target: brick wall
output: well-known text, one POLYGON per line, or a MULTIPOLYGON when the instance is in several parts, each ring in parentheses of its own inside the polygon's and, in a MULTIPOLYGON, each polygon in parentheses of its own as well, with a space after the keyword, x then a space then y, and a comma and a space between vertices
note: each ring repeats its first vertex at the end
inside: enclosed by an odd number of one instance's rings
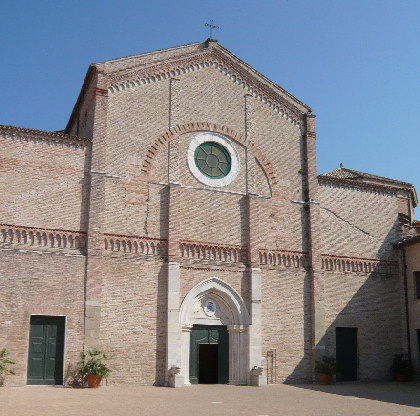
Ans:
POLYGON ((393 260, 398 259, 392 245, 400 236, 400 225, 398 221, 398 204, 396 195, 391 192, 376 192, 354 187, 322 184, 319 189, 319 196, 321 204, 322 234, 323 253, 368 258, 377 258, 393 260))
POLYGON ((335 336, 336 327, 352 327, 358 329, 358 375, 360 379, 389 379, 389 372, 394 354, 402 353, 404 348, 404 319, 402 305, 402 294, 398 272, 397 254, 393 246, 401 234, 401 229, 398 219, 398 200, 395 193, 370 190, 355 186, 331 184, 321 184, 320 189, 322 236, 322 253, 356 258, 389 260, 395 262, 391 270, 378 272, 339 270, 324 271, 325 325, 325 335, 323 340, 328 355, 335 355, 335 336))
MULTIPOLYGON (((304 269, 296 270, 280 267, 276 268, 262 268, 262 303, 263 307, 262 324, 263 357, 266 357, 269 350, 275 349, 277 360, 276 364, 277 383, 286 382, 290 383, 303 382, 309 382, 311 378, 311 338, 309 321, 310 317, 310 294, 309 275, 304 269)), ((270 370, 269 374, 270 382, 272 374, 270 370)))
POLYGON ((1 160, 0 167, 0 193, 2 197, 0 203, 0 222, 6 224, 56 229, 79 230, 85 231, 87 224, 86 220, 88 179, 86 172, 89 168, 89 146, 88 141, 41 135, 33 131, 24 132, 5 129, 0 131, 1 160))
POLYGON ((2 246, 0 251, 2 266, 0 270, 0 348, 6 347, 10 354, 10 358, 17 363, 14 367, 16 375, 7 377, 7 385, 26 385, 30 315, 58 315, 66 317, 64 376, 66 382, 72 381, 79 355, 83 348, 84 294, 84 279, 85 257, 79 254, 41 251, 25 250, 15 245, 6 247, 2 246))
POLYGON ((420 348, 419 341, 417 337, 417 331, 420 330, 420 299, 417 298, 417 294, 420 288, 416 288, 414 272, 420 272, 420 243, 418 242, 403 247, 406 251, 407 275, 407 281, 408 301, 410 318, 410 325, 411 347, 413 364, 418 372, 420 369, 420 348))
POLYGON ((83 279, 87 276, 86 297, 101 317, 99 340, 95 339, 100 320, 95 321, 87 338, 109 354, 110 382, 163 383, 166 374, 167 260, 180 262, 180 303, 195 284, 210 277, 222 278, 242 296, 248 309, 251 305, 249 265, 262 268, 262 355, 276 349, 277 382, 309 381, 311 377, 313 300, 325 306, 323 342, 327 352, 334 353, 334 331, 337 326, 359 327, 360 378, 383 378, 392 355, 402 347, 400 282, 395 271, 361 270, 365 267, 376 267, 375 259, 393 261, 397 259, 391 244, 400 236, 397 194, 326 184, 316 187, 315 137, 313 116, 305 138, 300 124, 308 108, 277 87, 269 91, 270 82, 254 71, 252 80, 247 66, 232 60, 230 69, 222 48, 212 58, 202 56, 204 45, 195 45, 116 60, 92 66, 67 131, 93 137, 93 158, 88 141, 50 133, 8 131, 1 135, 0 191, 4 197, 0 205, 0 224, 9 224, 2 233, 8 271, 2 279, 0 311, 8 314, 0 338, 17 357, 19 374, 15 383, 24 384, 30 313, 65 314, 68 318, 66 337, 66 366, 75 361, 83 343, 83 279), (237 177, 224 188, 210 187, 198 181, 189 170, 186 153, 193 136, 204 131, 215 131, 227 137, 238 153, 240 167, 237 177), (308 239, 307 184, 311 185, 312 243, 308 239), (348 270, 336 266, 339 256, 347 256, 348 270), (310 258, 315 262, 312 276, 307 264, 310 258), (49 294, 44 309, 35 307, 49 294), (88 268, 83 256, 87 239, 88 268), (77 247, 63 244, 68 241, 79 241, 77 247), (177 68, 177 60, 192 60, 177 68), (166 59, 166 68, 153 69, 166 59), (92 179, 87 176, 92 161, 92 179), (19 293, 15 302, 11 289, 19 293), (318 217, 318 190, 321 222, 318 217))
POLYGON ((104 258, 101 320, 102 319, 100 344, 102 349, 109 355, 109 366, 113 371, 108 379, 110 383, 122 382, 148 384, 163 384, 165 375, 166 333, 167 277, 167 265, 157 258, 149 258, 119 254, 104 258))

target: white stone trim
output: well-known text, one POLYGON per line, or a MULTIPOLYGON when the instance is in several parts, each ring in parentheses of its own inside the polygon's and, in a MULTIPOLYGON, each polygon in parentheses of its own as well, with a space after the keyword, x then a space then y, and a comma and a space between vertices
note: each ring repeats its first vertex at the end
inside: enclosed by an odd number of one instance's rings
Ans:
POLYGON ((179 315, 182 329, 181 352, 181 373, 184 377, 184 385, 190 385, 189 378, 190 333, 194 322, 192 315, 195 300, 209 296, 215 301, 222 303, 229 308, 229 322, 227 326, 229 334, 229 384, 243 385, 248 383, 248 374, 249 370, 248 365, 249 345, 248 347, 249 314, 245 304, 241 296, 227 283, 215 277, 212 277, 201 282, 192 288, 182 302, 179 315))
POLYGON ((191 289, 182 302, 180 309, 180 322, 184 325, 190 323, 191 309, 196 298, 211 294, 219 297, 224 300, 225 303, 229 305, 232 312, 232 320, 231 325, 249 325, 249 314, 245 304, 241 296, 227 283, 216 277, 212 277, 201 282, 191 289))
POLYGON ((203 132, 194 136, 190 143, 187 153, 187 160, 189 169, 196 179, 200 181, 200 182, 209 186, 220 187, 226 186, 232 182, 238 175, 240 168, 240 162, 239 155, 232 143, 230 139, 216 132, 203 132), (195 152, 198 146, 206 142, 216 142, 225 148, 228 152, 231 158, 231 169, 228 175, 219 179, 213 179, 208 177, 202 173, 200 171, 196 165, 195 160, 195 152))

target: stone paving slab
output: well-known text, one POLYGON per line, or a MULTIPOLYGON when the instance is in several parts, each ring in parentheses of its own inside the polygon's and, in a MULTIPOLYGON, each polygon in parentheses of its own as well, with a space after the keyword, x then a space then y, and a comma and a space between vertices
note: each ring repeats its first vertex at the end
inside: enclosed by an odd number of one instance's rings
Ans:
POLYGON ((224 416, 234 415, 239 416, 352 416, 357 415, 376 416, 420 416, 420 383, 415 383, 371 383, 337 384, 329 386, 305 385, 271 385, 264 387, 253 387, 218 385, 201 385, 178 389, 136 385, 102 386, 98 389, 79 389, 44 386, 7 387, 0 388, 0 416, 97 416, 179 416, 183 415, 224 416))

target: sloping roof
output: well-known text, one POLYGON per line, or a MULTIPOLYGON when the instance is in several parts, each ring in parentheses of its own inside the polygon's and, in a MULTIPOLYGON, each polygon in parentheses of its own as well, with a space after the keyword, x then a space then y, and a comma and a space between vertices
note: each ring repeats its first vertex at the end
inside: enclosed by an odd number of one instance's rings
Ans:
POLYGON ((384 184, 388 184, 394 186, 406 188, 406 187, 411 188, 414 186, 410 183, 401 181, 376 175, 342 167, 341 167, 332 171, 319 175, 319 177, 328 177, 340 179, 355 180, 363 180, 368 182, 384 184))
POLYGON ((34 129, 8 125, 0 125, 0 134, 18 135, 26 137, 36 138, 55 139, 78 141, 82 142, 83 141, 89 142, 92 140, 85 138, 81 137, 67 134, 62 130, 58 131, 47 131, 34 129))
POLYGON ((118 87, 124 84, 133 84, 143 78, 156 75, 161 79, 166 79, 177 74, 178 67, 182 64, 184 69, 197 69, 204 63, 213 65, 233 75, 235 79, 243 83, 247 86, 251 86, 252 92, 268 102, 281 102, 287 113, 301 119, 304 114, 311 113, 311 108, 295 97, 283 88, 266 77, 251 66, 237 57, 213 39, 208 39, 203 42, 199 42, 110 60, 90 65, 88 72, 66 129, 68 129, 86 92, 90 78, 95 73, 105 74, 107 79, 108 87, 118 87))
POLYGON ((399 241, 395 244, 394 243, 394 247, 399 248, 405 247, 405 246, 419 242, 420 242, 420 234, 417 235, 408 237, 407 237, 399 241))
POLYGON ((413 198, 414 206, 417 206, 418 199, 417 198, 417 194, 414 185, 410 183, 401 181, 372 174, 342 167, 341 167, 337 169, 318 175, 318 180, 321 182, 331 180, 335 182, 350 183, 355 183, 378 186, 397 189, 403 189, 409 191, 413 198))

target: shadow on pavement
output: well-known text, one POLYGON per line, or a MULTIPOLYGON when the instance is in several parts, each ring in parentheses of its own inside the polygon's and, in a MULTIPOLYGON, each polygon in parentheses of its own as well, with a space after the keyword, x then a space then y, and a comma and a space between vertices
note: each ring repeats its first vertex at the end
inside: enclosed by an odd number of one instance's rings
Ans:
POLYGON ((326 386, 322 385, 296 384, 293 386, 295 387, 332 394, 374 400, 408 406, 420 407, 420 382, 409 382, 405 383, 393 382, 373 383, 365 382, 355 382, 353 383, 338 383, 326 386))

